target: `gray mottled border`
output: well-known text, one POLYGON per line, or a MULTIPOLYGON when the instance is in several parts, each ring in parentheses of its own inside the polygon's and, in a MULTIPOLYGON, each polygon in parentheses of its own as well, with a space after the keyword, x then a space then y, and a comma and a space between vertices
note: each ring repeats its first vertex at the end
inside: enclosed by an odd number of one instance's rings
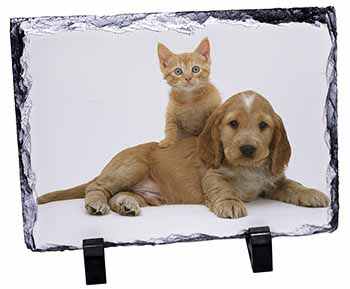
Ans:
MULTIPOLYGON (((37 216, 37 206, 34 199, 33 186, 35 182, 35 176, 31 167, 31 148, 29 119, 31 104, 28 97, 31 83, 25 75, 26 64, 22 59, 24 51, 26 33, 54 33, 62 31, 82 30, 92 28, 96 28, 117 33, 134 29, 147 29, 159 31, 157 27, 152 27, 152 19, 156 19, 158 25, 164 25, 163 29, 172 29, 184 33, 191 33, 210 19, 225 21, 235 21, 250 25, 254 23, 266 23, 275 25, 294 22, 299 23, 307 23, 315 25, 327 24, 332 45, 328 60, 327 73, 328 91, 325 104, 325 113, 327 124, 327 129, 325 136, 331 158, 328 169, 328 181, 331 193, 331 207, 332 215, 330 223, 325 227, 306 225, 295 233, 272 233, 273 237, 280 236, 295 236, 308 235, 323 232, 331 232, 337 229, 338 225, 339 198, 338 189, 339 180, 338 175, 338 145, 337 122, 337 72, 336 68, 337 56, 337 44, 336 17, 334 7, 309 7, 305 8, 246 10, 208 11, 200 12, 157 13, 139 14, 128 14, 112 16, 78 16, 23 18, 12 18, 10 27, 13 76, 19 157, 19 161, 21 188, 25 242, 28 248, 34 251, 55 251, 80 249, 72 246, 51 245, 46 249, 37 249, 33 236, 33 229, 37 216)), ((221 239, 244 238, 246 231, 234 235, 222 237, 202 234, 195 234, 187 236, 179 235, 173 235, 165 238, 148 241, 141 241, 118 243, 106 242, 105 247, 135 245, 152 245, 221 239)))

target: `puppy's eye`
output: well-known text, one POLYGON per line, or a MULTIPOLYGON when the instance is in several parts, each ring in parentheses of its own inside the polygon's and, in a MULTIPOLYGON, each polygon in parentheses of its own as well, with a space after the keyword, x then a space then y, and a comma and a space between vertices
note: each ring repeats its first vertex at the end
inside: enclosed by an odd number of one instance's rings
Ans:
POLYGON ((268 124, 266 122, 262 121, 259 123, 259 128, 262 130, 266 129, 268 126, 268 124))
POLYGON ((193 74, 194 73, 198 73, 200 71, 200 67, 198 66, 193 66, 192 69, 193 74))
POLYGON ((233 120, 229 122, 229 125, 233 128, 235 129, 238 128, 239 124, 240 123, 236 120, 233 120))
POLYGON ((183 72, 181 68, 175 68, 174 71, 175 75, 179 75, 178 76, 182 74, 183 72))

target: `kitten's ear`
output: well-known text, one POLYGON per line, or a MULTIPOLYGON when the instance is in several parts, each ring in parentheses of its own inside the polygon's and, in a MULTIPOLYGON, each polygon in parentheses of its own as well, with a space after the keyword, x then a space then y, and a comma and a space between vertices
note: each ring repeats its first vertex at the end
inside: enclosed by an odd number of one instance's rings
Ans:
POLYGON ((169 59, 170 61, 171 56, 173 56, 173 54, 164 44, 160 43, 158 43, 158 55, 160 63, 162 69, 166 68, 169 64, 169 59))
POLYGON ((206 61, 210 59, 210 44, 208 38, 204 38, 200 43, 196 49, 195 48, 195 52, 199 53, 200 55, 204 57, 206 61))

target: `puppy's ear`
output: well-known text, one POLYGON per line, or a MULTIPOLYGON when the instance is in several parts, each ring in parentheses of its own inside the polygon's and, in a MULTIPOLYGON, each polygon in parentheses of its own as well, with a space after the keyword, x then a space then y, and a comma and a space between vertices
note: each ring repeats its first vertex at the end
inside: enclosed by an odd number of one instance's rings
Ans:
POLYGON ((210 61, 210 44, 208 38, 204 38, 197 47, 194 52, 198 53, 199 54, 203 57, 205 61, 210 61))
POLYGON ((212 114, 209 118, 204 129, 203 130, 198 139, 198 152, 200 159, 204 162, 207 167, 212 168, 219 168, 224 158, 224 154, 222 144, 220 138, 220 125, 224 115, 224 111, 223 107, 218 107, 212 114))
POLYGON ((158 54, 160 65, 162 70, 166 68, 169 64, 169 62, 170 58, 175 54, 169 50, 164 44, 160 43, 158 43, 158 54))
POLYGON ((289 162, 291 154, 291 147, 288 139, 287 134, 282 121, 280 117, 275 112, 274 118, 275 124, 275 128, 273 137, 270 148, 271 154, 271 161, 272 159, 271 168, 271 172, 273 176, 278 176, 276 175, 282 174, 289 162))

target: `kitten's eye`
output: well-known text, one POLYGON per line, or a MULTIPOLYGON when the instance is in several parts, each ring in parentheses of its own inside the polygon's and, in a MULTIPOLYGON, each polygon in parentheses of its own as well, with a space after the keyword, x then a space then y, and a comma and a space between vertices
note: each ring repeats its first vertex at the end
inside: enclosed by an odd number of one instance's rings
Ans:
POLYGON ((240 123, 236 120, 233 120, 229 122, 229 125, 233 128, 235 129, 238 128, 239 124, 240 123))
POLYGON ((266 122, 262 121, 259 123, 259 128, 262 130, 266 129, 268 126, 268 124, 266 122))
POLYGON ((200 71, 200 67, 198 66, 193 66, 192 69, 193 74, 194 73, 198 73, 200 71))
POLYGON ((178 76, 182 74, 183 72, 181 68, 175 68, 174 72, 176 76, 177 74, 178 76))

